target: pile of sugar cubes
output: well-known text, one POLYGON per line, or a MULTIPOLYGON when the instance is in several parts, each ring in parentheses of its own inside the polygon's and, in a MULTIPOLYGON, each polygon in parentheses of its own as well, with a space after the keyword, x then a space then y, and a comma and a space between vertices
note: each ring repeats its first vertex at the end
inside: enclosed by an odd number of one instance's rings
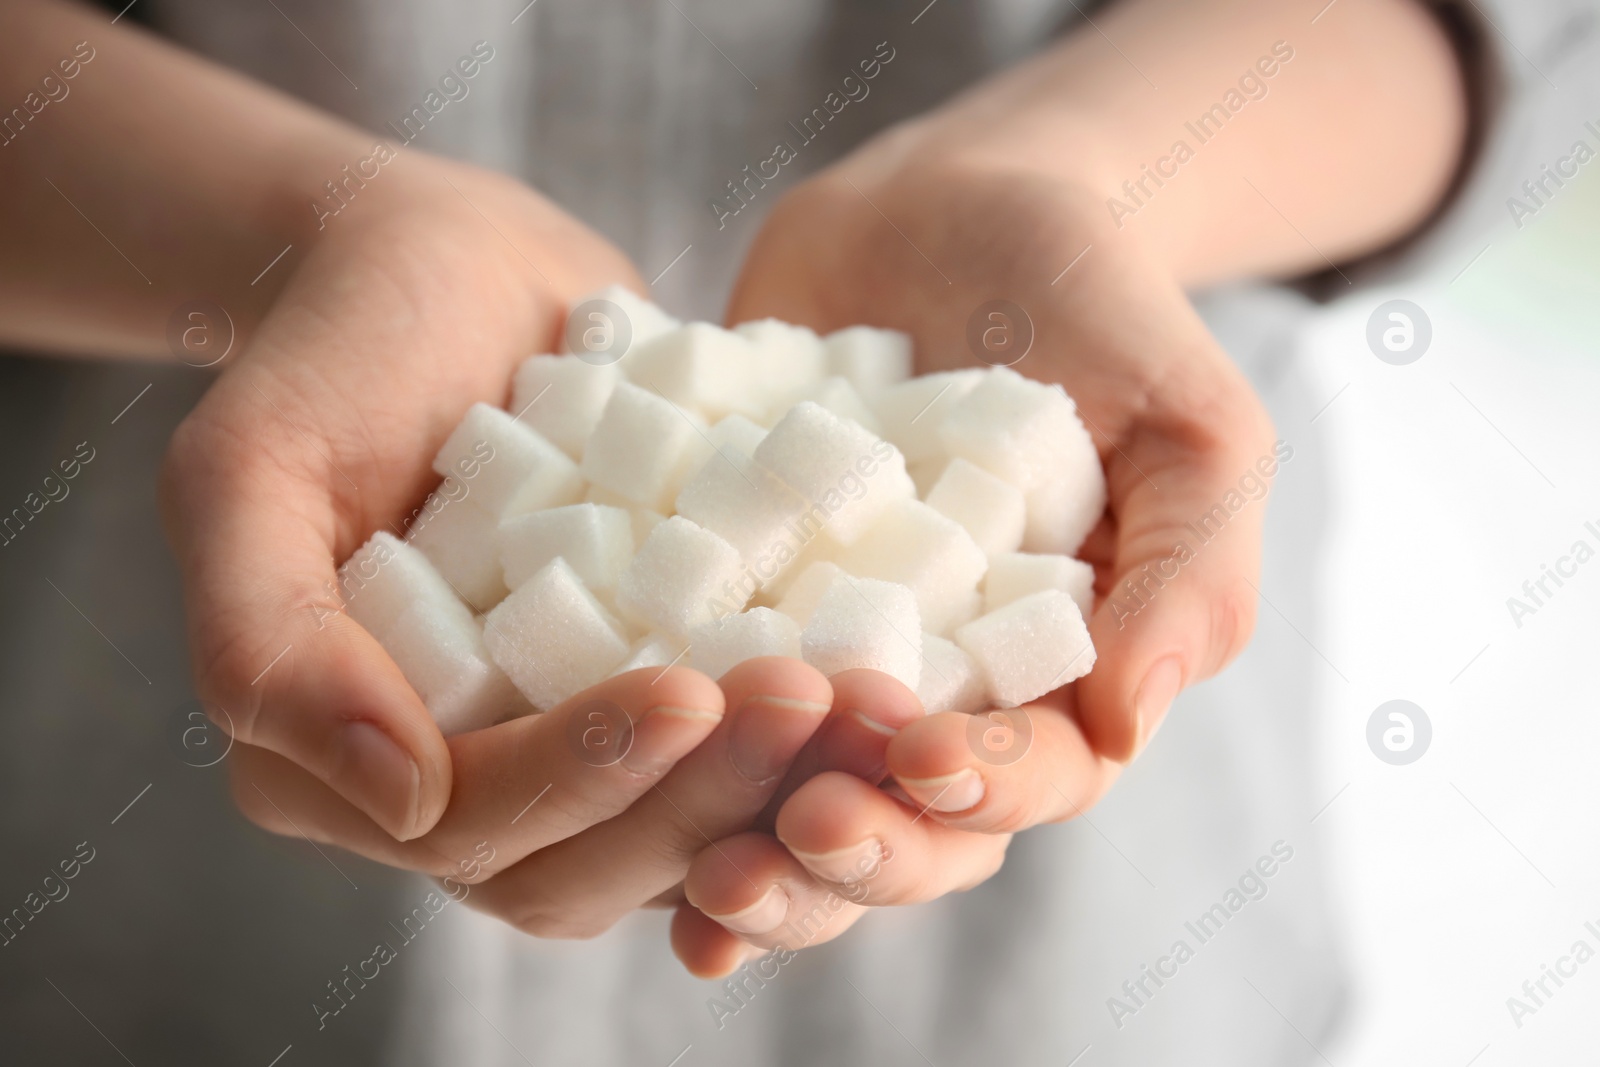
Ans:
POLYGON ((1088 673, 1096 657, 1084 622, 1094 601, 1092 568, 1071 556, 1105 510, 1105 483, 1096 450, 1067 393, 998 367, 911 376, 911 340, 899 332, 857 326, 826 336, 769 318, 727 330, 702 322, 683 323, 621 287, 597 294, 627 317, 632 342, 611 362, 588 353, 532 356, 516 372, 510 411, 474 404, 440 449, 432 467, 444 480, 414 517, 404 541, 380 530, 342 566, 339 583, 348 613, 380 641, 448 735, 555 706, 587 687, 622 672, 684 663, 715 678, 746 659, 768 655, 799 657, 828 675, 857 666, 887 672, 917 693, 929 713, 1018 706, 1088 673))

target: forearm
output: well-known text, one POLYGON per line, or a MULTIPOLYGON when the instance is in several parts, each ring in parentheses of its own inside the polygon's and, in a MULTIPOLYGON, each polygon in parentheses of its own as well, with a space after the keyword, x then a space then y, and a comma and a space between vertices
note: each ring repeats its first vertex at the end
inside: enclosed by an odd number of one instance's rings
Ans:
POLYGON ((1445 194, 1467 134, 1465 92, 1450 42, 1432 16, 1415 0, 1340 0, 1312 24, 1317 5, 1288 5, 1270 0, 1129 0, 1116 4, 1053 49, 954 101, 934 123, 941 148, 1073 180, 1113 235, 1137 238, 1190 286, 1250 274, 1282 274, 1320 268, 1396 239, 1420 222, 1445 194))
MULTIPOLYGON (((96 354, 163 355, 167 317, 182 302, 202 295, 222 303, 243 335, 259 319, 288 273, 285 263, 251 283, 287 244, 302 249, 320 234, 313 201, 372 151, 376 138, 183 52, 101 12, 44 0, 7 4, 0 16, 0 142, 0 340, 0 345, 96 354)), ((363 196, 370 205, 392 195, 398 161, 363 196)))

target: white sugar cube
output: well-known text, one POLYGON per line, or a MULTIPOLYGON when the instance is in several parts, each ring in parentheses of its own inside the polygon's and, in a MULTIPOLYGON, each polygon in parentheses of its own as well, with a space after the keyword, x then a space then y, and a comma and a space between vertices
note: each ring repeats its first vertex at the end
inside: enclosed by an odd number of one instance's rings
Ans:
POLYGON ((962 525, 987 555, 1014 551, 1021 545, 1026 521, 1025 500, 1020 490, 964 459, 958 458, 951 461, 926 497, 926 504, 962 525))
POLYGON ((914 593, 903 585, 841 573, 835 576, 802 630, 801 643, 802 659, 829 677, 848 668, 868 668, 888 673, 914 691, 921 676, 921 622, 914 593))
POLYGON ((613 676, 644 668, 665 668, 675 663, 684 663, 687 659, 683 652, 690 646, 686 640, 663 634, 648 634, 634 643, 627 658, 611 672, 613 676))
POLYGON ((948 457, 941 455, 908 464, 907 470, 913 481, 918 499, 925 500, 950 462, 948 457))
POLYGON ((818 532, 814 516, 808 514, 796 523, 796 544, 802 545, 793 563, 782 569, 776 578, 764 584, 761 589, 761 602, 772 607, 786 595, 792 584, 803 571, 818 562, 831 562, 836 564, 844 549, 824 532, 818 532))
POLYGON ((822 341, 814 332, 804 327, 768 318, 740 324, 734 331, 749 341, 755 348, 757 372, 755 378, 766 407, 785 402, 807 386, 821 380, 826 374, 827 358, 822 341))
POLYGON ((748 600, 754 583, 745 579, 745 569, 737 550, 723 538, 678 515, 667 519, 652 531, 619 579, 616 597, 618 609, 649 630, 687 637, 699 626, 740 610, 748 600))
POLYGON ((962 597, 975 589, 987 566, 986 555, 960 524, 922 502, 909 499, 893 502, 868 532, 840 554, 839 565, 850 574, 899 583, 914 591, 922 618, 922 629, 940 633, 962 597))
POLYGON ((764 466, 728 445, 708 458, 677 496, 676 513, 715 533, 733 545, 761 587, 771 583, 798 558, 802 546, 800 522, 810 503, 764 466))
POLYGON ((419 602, 398 616, 383 644, 428 709, 436 724, 446 736, 488 727, 500 721, 533 711, 502 671, 490 659, 483 637, 481 620, 436 612, 419 602))
POLYGON ((625 365, 628 379, 712 420, 731 412, 758 415, 765 411, 764 392, 754 379, 758 370, 754 346, 745 337, 708 323, 694 321, 635 346, 625 365))
POLYGON ((690 654, 694 668, 714 679, 720 678, 740 662, 763 656, 783 656, 799 658, 801 654, 801 627, 792 617, 769 608, 756 607, 697 628, 693 634, 690 654))
POLYGON ((584 485, 572 460, 543 436, 501 410, 479 402, 473 405, 440 449, 432 468, 443 477, 455 476, 467 486, 469 498, 497 517, 575 502, 582 494, 584 485))
POLYGON ((575 460, 581 459, 584 447, 622 373, 616 364, 597 366, 572 355, 537 355, 524 360, 514 375, 510 413, 520 421, 541 434, 575 460))
POLYGON ((639 506, 666 513, 685 480, 711 452, 703 422, 694 414, 650 391, 624 381, 616 387, 585 449, 580 472, 590 481, 622 496, 639 506))
POLYGON ((714 424, 708 432, 711 443, 716 450, 728 446, 746 455, 752 455, 768 432, 766 428, 742 415, 735 413, 726 416, 714 424))
POLYGON ((1077 551, 1102 517, 1106 506, 1106 483, 1097 457, 1081 455, 1075 465, 1075 471, 1063 474, 1036 487, 1026 494, 1027 519, 1022 545, 1026 551, 1069 555, 1077 551))
POLYGON ((871 396, 910 377, 912 370, 912 346, 910 337, 902 332, 865 326, 854 326, 831 333, 824 340, 829 374, 839 376, 849 381, 862 396, 871 396))
POLYGON ((1058 589, 1068 593, 1086 619, 1092 614, 1095 576, 1091 564, 1063 555, 1051 554, 1007 553, 992 557, 984 582, 984 611, 989 612, 1029 594, 1049 589, 1058 589))
POLYGON ((1082 616, 1070 595, 1056 588, 1024 596, 954 630, 954 642, 975 659, 984 675, 989 698, 1003 706, 1014 707, 1035 699, 1088 673, 1097 658, 1082 616))
POLYGON ((467 621, 472 613, 420 550, 383 531, 378 531, 341 566, 338 573, 339 593, 346 606, 347 614, 381 642, 402 613, 417 604, 423 611, 467 621))
POLYGON ((805 566, 788 586, 775 608, 791 617, 802 627, 808 623, 816 607, 837 576, 843 572, 834 562, 819 559, 805 566))
POLYGON ((667 517, 660 512, 639 506, 629 499, 602 486, 590 484, 584 496, 583 502, 621 508, 629 513, 632 527, 634 545, 642 544, 650 531, 667 517))
MULTIPOLYGON (((881 427, 876 416, 853 385, 844 378, 835 376, 826 378, 797 392, 793 398, 793 403, 808 400, 814 402, 838 416, 855 423, 875 435, 879 435, 881 427)), ((785 404, 784 409, 772 413, 774 422, 785 413, 789 404, 785 404)))
POLYGON ((922 668, 916 694, 928 715, 950 712, 970 714, 979 710, 988 702, 985 680, 976 663, 966 652, 949 640, 931 633, 924 633, 922 637, 922 668))
POLYGON ((515 589, 557 557, 564 559, 592 592, 611 591, 634 553, 632 518, 624 509, 590 503, 580 503, 506 519, 500 530, 500 554, 506 586, 515 589))
POLYGON ((1065 474, 1078 474, 1090 461, 1098 469, 1098 457, 1091 438, 1077 415, 1075 405, 1060 386, 1035 382, 1003 367, 986 370, 977 385, 954 405, 939 425, 939 439, 950 456, 964 458, 1026 492, 1065 474))
POLYGON ((925 375, 888 387, 872 398, 885 438, 895 445, 910 463, 945 456, 945 451, 938 434, 939 424, 961 399, 976 386, 983 376, 982 370, 969 369, 925 375))
POLYGON ((612 617, 564 560, 558 558, 519 586, 486 617, 484 639, 491 657, 534 707, 547 711, 572 695, 605 678, 628 654, 628 645, 612 617))
POLYGON ((424 554, 460 597, 480 613, 488 611, 507 594, 500 563, 499 518, 481 509, 471 497, 460 495, 462 484, 453 475, 430 497, 409 526, 406 540, 424 554))
POLYGON ((940 634, 948 634, 958 627, 977 618, 985 612, 983 594, 977 589, 972 589, 954 599, 941 620, 940 634))
MULTIPOLYGON (((619 284, 613 284, 578 299, 573 304, 574 310, 591 301, 604 300, 613 304, 625 320, 630 343, 624 355, 640 345, 679 326, 680 321, 667 313, 657 305, 619 284)), ((596 330, 600 341, 599 345, 585 345, 586 350, 609 350, 622 324, 616 321, 614 311, 610 321, 588 320, 576 324, 580 331, 596 330)), ((564 353, 573 351, 568 342, 568 334, 563 332, 562 349, 564 353)))
POLYGON ((848 545, 864 533, 892 502, 914 498, 914 486, 906 471, 903 458, 889 443, 812 402, 800 402, 781 418, 754 452, 755 460, 779 477, 811 505, 807 513, 837 542, 848 545))

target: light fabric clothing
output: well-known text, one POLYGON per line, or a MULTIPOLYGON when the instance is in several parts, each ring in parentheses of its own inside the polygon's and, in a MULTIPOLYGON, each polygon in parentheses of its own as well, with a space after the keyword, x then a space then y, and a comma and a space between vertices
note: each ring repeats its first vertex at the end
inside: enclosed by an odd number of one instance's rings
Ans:
MULTIPOLYGON (((322 1033, 303 1005, 343 963, 363 958, 380 919, 404 913, 426 886, 396 887, 356 860, 337 864, 364 887, 354 895, 312 852, 273 845, 251 879, 228 880, 242 838, 215 779, 203 790, 188 767, 166 773, 103 849, 132 913, 85 903, 67 925, 9 953, 34 953, 28 973, 65 974, 61 954, 88 953, 102 972, 115 959, 128 965, 103 987, 86 973, 72 992, 106 1031, 176 1061, 268 1062, 290 1040, 286 1064, 1287 1064, 1315 1062, 1347 1004, 1334 909, 1325 897, 1331 860, 1310 819, 1327 797, 1310 772, 1312 681, 1323 671, 1313 588, 1326 512, 1328 448, 1310 418, 1327 397, 1312 394, 1294 359, 1296 334, 1315 306, 1284 289, 1240 288, 1202 301, 1205 317, 1225 346, 1253 376, 1294 455, 1282 468, 1268 515, 1263 611, 1292 622, 1265 627, 1236 666, 1182 696, 1152 747, 1089 818, 1020 835, 1003 870, 983 888, 930 905, 872 915, 839 941, 803 953, 763 987, 747 983, 746 1004, 681 972, 666 944, 665 915, 640 913, 593 943, 541 943, 451 907, 402 957, 405 999, 387 1049, 373 1052, 384 987, 322 1033), (1264 857, 1292 848, 1253 899, 1204 943, 1189 929, 1264 857), (136 961, 188 953, 162 985, 137 982, 136 961), (1194 954, 1160 986, 1143 977, 1180 939, 1194 954), (203 930, 192 909, 222 892, 203 930)), ((877 129, 915 113, 1041 42, 1072 4, 787 0, 146 0, 138 13, 183 44, 396 139, 397 124, 478 40, 495 49, 465 99, 447 104, 416 140, 416 145, 521 175, 629 252, 649 278, 687 251, 656 287, 660 300, 678 314, 715 318, 760 216, 784 190, 877 129), (896 56, 872 83, 747 210, 720 227, 707 207, 882 41, 896 56)), ((0 650, 17 706, 50 712, 8 719, 3 790, 19 801, 62 793, 46 768, 98 767, 83 796, 41 817, 52 832, 8 816, 8 836, 42 855, 148 781, 106 710, 135 700, 151 722, 177 700, 152 699, 72 611, 115 637, 163 694, 183 686, 174 583, 149 502, 162 428, 170 425, 199 392, 198 379, 166 372, 6 363, 6 424, 31 462, 69 454, 80 425, 109 440, 108 476, 44 517, 56 525, 3 561, 10 637, 0 650), (108 420, 147 380, 159 384, 117 425, 108 420), (74 607, 35 579, 59 579, 74 607)), ((1503 224, 1505 197, 1575 136, 1598 65, 1593 8, 1581 3, 1482 4, 1514 44, 1485 35, 1506 86, 1505 120, 1494 128, 1464 194, 1435 228, 1392 263, 1371 263, 1368 279, 1464 262, 1503 224)), ((45 985, 4 978, 13 1049, 65 1056, 38 1022, 63 1009, 45 985)))

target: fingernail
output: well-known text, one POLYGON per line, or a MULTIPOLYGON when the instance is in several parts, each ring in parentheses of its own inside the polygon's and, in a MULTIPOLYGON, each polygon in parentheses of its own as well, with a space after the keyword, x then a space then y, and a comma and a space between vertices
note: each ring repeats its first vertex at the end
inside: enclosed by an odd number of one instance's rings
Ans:
POLYGON ((868 877, 881 860, 884 851, 882 842, 875 838, 870 838, 854 845, 824 853, 808 853, 791 850, 792 854, 811 872, 825 881, 840 884, 859 882, 868 877))
POLYGON ((633 742, 620 764, 629 772, 640 775, 652 775, 666 770, 694 748, 720 720, 720 714, 706 709, 688 708, 662 705, 649 709, 634 728, 633 742))
POLYGON ((1169 656, 1157 662, 1148 672, 1137 693, 1135 701, 1137 752, 1143 750, 1162 722, 1182 685, 1182 662, 1177 656, 1169 656))
POLYGON ((761 935, 776 929, 785 919, 789 906, 789 898, 781 888, 774 886, 756 903, 737 912, 725 915, 706 914, 712 919, 730 930, 740 934, 761 935))
POLYGON ((420 770, 415 761, 382 729, 368 722, 354 722, 343 728, 339 743, 339 751, 331 784, 395 837, 404 841, 413 835, 420 799, 420 770))
POLYGON ((826 704, 787 698, 760 696, 751 698, 738 708, 729 736, 729 758, 737 772, 752 783, 765 783, 783 773, 794 756, 810 737, 829 708, 826 704))
POLYGON ((936 812, 951 813, 966 811, 979 803, 985 794, 985 785, 981 776, 974 770, 967 768, 953 774, 929 779, 901 779, 901 783, 918 804, 936 812))
POLYGON ((869 713, 859 709, 851 709, 850 714, 863 725, 870 730, 885 736, 895 736, 899 731, 899 726, 880 721, 872 717, 869 713))

